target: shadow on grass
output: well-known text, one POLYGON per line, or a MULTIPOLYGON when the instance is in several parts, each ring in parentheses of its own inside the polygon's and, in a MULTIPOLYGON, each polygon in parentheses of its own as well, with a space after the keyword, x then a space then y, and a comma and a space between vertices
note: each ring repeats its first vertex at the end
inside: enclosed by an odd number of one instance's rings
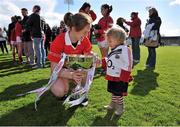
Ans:
POLYGON ((19 65, 14 65, 12 61, 13 60, 8 59, 7 60, 1 61, 0 64, 0 70, 7 69, 18 66, 19 65))
MULTIPOLYGON (((12 61, 13 60, 8 60, 6 61, 0 62, 0 70, 3 70, 1 71, 0 72, 0 77, 7 76, 15 74, 19 74, 24 72, 28 72, 34 70, 36 69, 34 69, 29 65, 26 64, 22 65, 24 64, 20 65, 18 64, 14 65, 12 61)), ((50 63, 48 60, 46 63, 46 68, 49 68, 50 67, 50 63)))
POLYGON ((145 96, 152 90, 153 90, 157 89, 155 88, 158 87, 157 78, 159 75, 160 74, 153 71, 155 70, 151 69, 147 69, 143 70, 139 70, 137 71, 137 75, 133 76, 134 78, 133 82, 134 87, 131 92, 131 94, 145 96))
POLYGON ((0 65, 0 71, 1 69, 0 73, 0 77, 7 76, 15 74, 23 73, 24 72, 28 72, 33 70, 35 70, 31 68, 31 67, 23 65, 14 65, 12 61, 4 61, 6 62, 1 62, 0 65))
POLYGON ((20 94, 25 93, 32 90, 39 88, 47 84, 49 80, 50 79, 42 79, 44 80, 40 80, 36 82, 32 82, 27 84, 23 83, 25 84, 14 84, 14 85, 7 88, 2 92, 0 94, 0 101, 13 100, 19 98, 17 95, 20 94))
POLYGON ((118 122, 120 118, 120 116, 115 117, 114 113, 112 111, 108 111, 110 112, 107 112, 105 116, 103 118, 99 116, 97 116, 91 125, 92 126, 118 126, 118 122))
POLYGON ((69 120, 73 115, 77 108, 77 106, 75 107, 73 107, 67 110, 62 104, 62 102, 58 101, 57 100, 50 92, 47 92, 40 101, 38 105, 38 109, 36 112, 34 108, 34 103, 29 104, 21 108, 14 110, 11 112, 0 117, 0 125, 3 126, 25 126, 51 126, 66 126, 69 120))

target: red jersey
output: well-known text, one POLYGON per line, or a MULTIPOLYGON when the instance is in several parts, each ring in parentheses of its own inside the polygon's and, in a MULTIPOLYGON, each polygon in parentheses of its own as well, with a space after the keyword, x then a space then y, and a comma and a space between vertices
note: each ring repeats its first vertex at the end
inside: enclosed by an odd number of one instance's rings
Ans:
POLYGON ((76 47, 73 46, 69 36, 69 31, 65 32, 67 33, 63 33, 59 34, 51 44, 50 47, 50 51, 48 55, 48 58, 50 61, 58 63, 61 57, 61 53, 70 54, 89 54, 91 51, 92 47, 90 42, 88 38, 86 37, 85 36, 82 40, 78 41, 78 43, 76 47))
POLYGON ((15 30, 16 38, 18 36, 22 36, 22 26, 18 21, 15 25, 15 30))
POLYGON ((99 20, 98 24, 101 28, 102 29, 98 30, 98 32, 100 35, 99 39, 98 37, 97 40, 99 42, 106 40, 105 39, 105 35, 104 37, 105 31, 109 29, 113 23, 113 20, 111 16, 107 16, 109 17, 103 17, 99 20))
POLYGON ((89 13, 86 13, 86 12, 82 10, 78 11, 89 15, 92 19, 92 21, 95 21, 97 17, 95 13, 94 14, 94 10, 93 12, 91 9, 89 13))
POLYGON ((130 26, 130 31, 129 36, 134 38, 138 38, 141 37, 141 20, 136 16, 137 17, 133 18, 131 22, 126 21, 125 23, 130 26))

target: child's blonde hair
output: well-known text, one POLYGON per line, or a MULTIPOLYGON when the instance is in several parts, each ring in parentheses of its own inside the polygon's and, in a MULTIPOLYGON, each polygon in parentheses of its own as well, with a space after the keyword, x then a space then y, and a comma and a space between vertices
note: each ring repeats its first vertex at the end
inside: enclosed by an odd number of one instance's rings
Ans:
POLYGON ((115 39, 117 39, 117 40, 120 44, 124 44, 126 39, 126 33, 121 27, 117 26, 115 26, 111 27, 111 28, 107 30, 106 35, 107 37, 111 37, 115 39))

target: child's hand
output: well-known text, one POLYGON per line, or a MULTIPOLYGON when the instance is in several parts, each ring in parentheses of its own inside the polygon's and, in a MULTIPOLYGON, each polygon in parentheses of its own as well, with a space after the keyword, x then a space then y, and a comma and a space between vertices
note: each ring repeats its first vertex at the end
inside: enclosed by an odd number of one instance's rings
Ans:
POLYGON ((96 67, 97 67, 101 66, 102 62, 100 58, 98 57, 96 61, 96 67))

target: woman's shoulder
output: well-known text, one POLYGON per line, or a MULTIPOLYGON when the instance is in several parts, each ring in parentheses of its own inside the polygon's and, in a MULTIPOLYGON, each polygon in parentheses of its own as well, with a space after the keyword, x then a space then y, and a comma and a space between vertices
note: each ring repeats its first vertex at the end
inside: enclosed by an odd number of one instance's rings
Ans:
POLYGON ((86 36, 82 38, 84 39, 81 40, 81 43, 90 43, 90 41, 88 37, 86 36))
POLYGON ((65 33, 63 32, 61 33, 59 33, 56 37, 56 38, 61 39, 61 40, 65 38, 65 33))
POLYGON ((65 33, 60 33, 60 34, 56 36, 56 37, 52 42, 53 44, 58 43, 58 45, 60 41, 62 46, 63 42, 65 42, 65 33))

